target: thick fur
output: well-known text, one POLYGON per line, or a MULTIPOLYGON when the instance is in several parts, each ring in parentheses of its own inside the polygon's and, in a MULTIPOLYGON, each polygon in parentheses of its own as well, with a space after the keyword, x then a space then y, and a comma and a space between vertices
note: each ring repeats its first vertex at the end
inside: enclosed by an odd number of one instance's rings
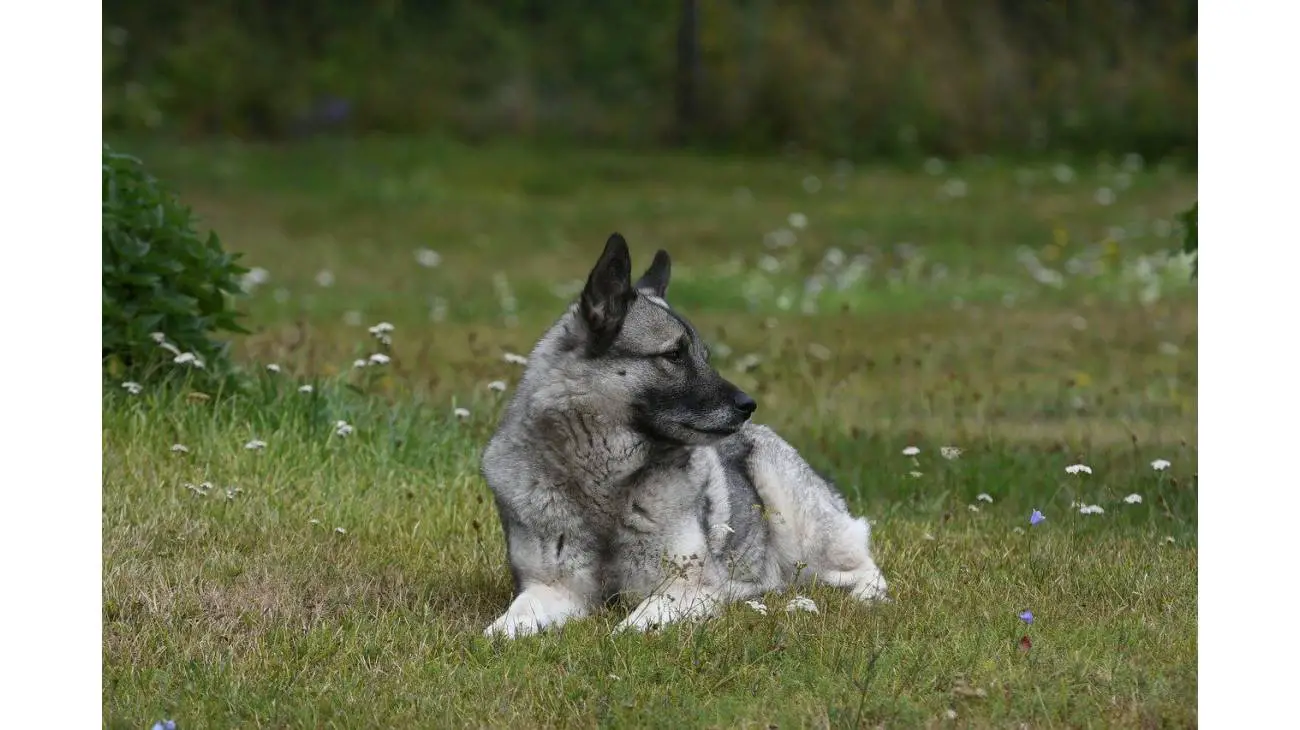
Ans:
POLYGON ((522 636, 587 615, 623 596, 640 601, 617 629, 651 629, 677 620, 708 617, 722 605, 812 579, 842 587, 864 602, 886 598, 886 584, 869 551, 870 524, 850 514, 841 495, 772 430, 748 421, 756 403, 708 365, 708 351, 695 329, 665 301, 671 270, 668 254, 660 250, 643 276, 633 284, 628 248, 621 235, 612 235, 579 298, 536 344, 517 390, 482 457, 482 472, 495 497, 504 532, 516 596, 508 609, 485 630, 486 635, 522 636))

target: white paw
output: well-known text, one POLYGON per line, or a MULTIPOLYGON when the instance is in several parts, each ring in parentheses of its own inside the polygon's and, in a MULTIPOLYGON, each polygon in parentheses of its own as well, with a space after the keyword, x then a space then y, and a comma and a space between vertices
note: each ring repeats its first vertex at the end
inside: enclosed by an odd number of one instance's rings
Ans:
POLYGON ((888 598, 886 581, 879 572, 861 581, 857 584, 852 592, 853 597, 860 601, 867 603, 891 603, 892 599, 888 598))
POLYGON ((632 629, 643 632, 660 628, 683 618, 686 613, 676 605, 677 601, 671 596, 657 594, 649 597, 635 608, 626 618, 615 627, 614 633, 619 633, 632 629))
POLYGON ((560 625, 569 619, 583 615, 584 611, 566 593, 546 587, 534 587, 526 590, 517 597, 507 611, 485 629, 484 635, 488 637, 503 636, 512 639, 537 633, 546 628, 560 625))

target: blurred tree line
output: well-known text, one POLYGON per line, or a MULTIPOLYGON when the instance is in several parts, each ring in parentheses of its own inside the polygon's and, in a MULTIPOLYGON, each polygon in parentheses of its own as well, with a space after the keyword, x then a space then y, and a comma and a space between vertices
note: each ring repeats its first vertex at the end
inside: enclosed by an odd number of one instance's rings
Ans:
POLYGON ((105 0, 103 124, 109 130, 277 139, 320 132, 448 132, 475 139, 505 136, 624 145, 691 143, 738 151, 768 151, 792 144, 827 155, 878 156, 1065 151, 1195 155, 1197 133, 1196 4, 1193 0, 660 0, 194 0, 182 4, 142 0, 105 0))

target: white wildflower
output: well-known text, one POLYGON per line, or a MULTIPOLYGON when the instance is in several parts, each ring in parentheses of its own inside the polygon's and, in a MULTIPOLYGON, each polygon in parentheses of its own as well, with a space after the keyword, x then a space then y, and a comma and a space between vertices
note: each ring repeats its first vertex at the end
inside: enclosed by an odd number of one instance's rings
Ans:
POLYGON ((184 352, 174 357, 173 362, 179 365, 189 365, 195 368, 200 369, 204 368, 204 361, 195 354, 191 352, 184 352))
POLYGON ((337 436, 344 437, 348 436, 354 432, 354 427, 343 420, 336 421, 335 432, 337 436))
POLYGON ((238 494, 242 493, 242 489, 237 487, 228 487, 225 491, 225 495, 227 500, 233 500, 238 494))
POLYGON ((920 448, 913 446, 906 446, 902 451, 903 456, 917 456, 920 452, 920 448))
POLYGON ((935 536, 928 532, 923 534, 923 539, 928 541, 932 541, 936 540, 935 536))
POLYGON ((1124 502, 1128 504, 1138 504, 1142 503, 1143 499, 1141 495, 1136 493, 1132 493, 1134 494, 1130 494, 1124 498, 1124 502))
POLYGON ((353 366, 354 368, 359 369, 367 367, 369 363, 369 361, 365 359, 358 359, 354 361, 353 366))
POLYGON ((948 708, 945 712, 946 718, 950 720, 955 720, 958 718, 958 714, 956 710, 952 708, 948 708))
POLYGON ((143 389, 142 385, 133 381, 126 381, 121 383, 121 387, 131 395, 138 395, 143 389))
POLYGON ((277 373, 281 372, 281 366, 273 363, 266 365, 266 370, 273 373, 277 373))
POLYGON ((455 417, 462 420, 468 418, 470 415, 470 411, 463 407, 458 407, 454 409, 453 413, 455 417))
POLYGON ((369 356, 370 363, 382 365, 391 362, 391 358, 387 355, 383 353, 375 353, 369 356))
POLYGON ((755 600, 746 600, 744 603, 752 609, 762 615, 767 615, 768 609, 766 605, 759 601, 755 600))
POLYGON ((166 341, 166 335, 162 332, 153 332, 150 336, 156 343, 161 344, 166 341))
POLYGON ((440 265, 442 258, 440 254, 433 250, 425 248, 420 248, 415 253, 416 260, 419 265, 426 268, 434 268, 440 265))
POLYGON ((1088 505, 1084 504, 1079 507, 1079 514, 1102 514, 1106 511, 1100 505, 1088 505))
POLYGON ((1066 467, 1065 470, 1068 474, 1077 474, 1081 473, 1092 474, 1093 470, 1089 466, 1082 464, 1074 464, 1066 467))
POLYGON ((245 444, 244 448, 248 450, 260 450, 265 448, 267 444, 263 441, 258 439, 254 439, 249 441, 245 444))
POLYGON ((313 392, 314 388, 311 384, 304 384, 297 389, 301 393, 309 394, 313 392))
POLYGON ((335 528, 335 532, 339 534, 346 534, 346 529, 340 526, 335 528))
POLYGON ((1163 459, 1157 459, 1152 461, 1150 465, 1153 470, 1160 471, 1167 470, 1171 465, 1170 461, 1163 459))
POLYGON ((1024 534, 1025 530, 1021 527, 1018 526, 1013 528, 1013 533, 1018 534, 1024 534))
POLYGON ((174 453, 188 453, 189 451, 188 447, 180 443, 172 444, 170 451, 174 453))
POLYGON ((801 611, 805 611, 813 613, 819 613, 819 609, 813 600, 805 596, 798 596, 787 603, 785 610, 790 613, 801 611))
POLYGON ((942 458, 949 460, 954 460, 960 457, 963 452, 962 448, 951 446, 943 446, 940 450, 942 458))
POLYGON ((1174 544, 1176 539, 1172 536, 1166 536, 1163 540, 1164 543, 1170 544, 1174 544))
POLYGON ((980 510, 979 506, 972 504, 968 504, 968 511, 975 513, 979 512, 980 510))
POLYGON ((993 500, 992 497, 986 493, 981 493, 976 496, 977 501, 981 501, 992 504, 993 500))
POLYGON ((505 382, 500 380, 495 380, 488 383, 488 389, 497 392, 504 392, 507 386, 505 382))
POLYGON ((923 472, 913 470, 914 471, 909 471, 909 476, 916 478, 920 478, 923 476, 923 472))
POLYGON ((790 227, 800 231, 808 226, 808 219, 806 215, 800 212, 794 212, 788 215, 788 223, 790 227))
POLYGON ((316 525, 320 525, 321 521, 320 520, 315 518, 311 518, 309 521, 309 524, 316 525))
POLYGON ((325 269, 318 272, 315 278, 316 283, 321 287, 327 288, 332 286, 335 282, 335 277, 332 271, 325 269))
POLYGON ((518 365, 526 365, 528 361, 527 357, 508 352, 503 355, 505 362, 518 365))
POLYGON ((391 323, 384 321, 368 328, 369 333, 374 336, 378 337, 382 335, 388 334, 394 331, 394 327, 391 323))

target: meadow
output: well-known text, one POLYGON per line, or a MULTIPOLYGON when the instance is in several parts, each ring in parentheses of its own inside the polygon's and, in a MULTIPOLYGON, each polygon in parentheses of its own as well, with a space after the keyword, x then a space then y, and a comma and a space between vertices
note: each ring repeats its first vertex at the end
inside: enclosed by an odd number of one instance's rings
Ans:
POLYGON ((792 157, 766 159, 460 145, 413 137, 258 146, 229 143, 123 145, 173 188, 250 268, 240 305, 251 333, 232 340, 233 358, 257 386, 236 396, 201 387, 126 386, 108 371, 103 394, 103 711, 107 728, 140 728, 169 717, 181 727, 1184 727, 1197 726, 1197 296, 1174 217, 1196 198, 1196 173, 1129 155, 1097 160, 927 160, 881 167, 792 157), (740 603, 715 620, 644 635, 609 635, 625 608, 513 643, 480 635, 512 598, 500 527, 476 461, 535 339, 573 297, 612 230, 627 236, 637 270, 662 246, 675 259, 671 300, 709 339, 719 371, 758 398, 757 420, 776 428, 873 520, 874 554, 890 582, 893 604, 866 607, 821 586, 763 597, 764 612, 740 603), (801 594, 818 610, 785 610, 801 594))

